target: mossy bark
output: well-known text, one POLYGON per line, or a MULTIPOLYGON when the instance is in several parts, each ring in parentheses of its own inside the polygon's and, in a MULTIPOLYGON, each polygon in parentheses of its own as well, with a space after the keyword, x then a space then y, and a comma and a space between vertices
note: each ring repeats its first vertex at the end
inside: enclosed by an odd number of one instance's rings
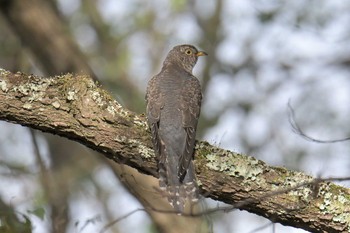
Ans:
MULTIPOLYGON (((123 163, 135 168, 140 172, 151 175, 157 176, 156 161, 151 145, 150 136, 144 115, 137 115, 125 109, 118 103, 104 90, 97 85, 89 76, 68 74, 60 76, 46 78, 18 73, 13 73, 0 69, 0 120, 11 122, 54 134, 76 141, 99 152, 118 163, 123 163)), ((272 221, 314 232, 350 232, 350 189, 345 188, 328 182, 316 183, 314 178, 297 171, 293 171, 280 167, 273 167, 252 157, 217 148, 205 142, 198 142, 196 147, 195 158, 196 171, 203 196, 224 202, 233 206, 268 218, 272 221)), ((208 210, 207 213, 218 211, 229 211, 231 208, 219 208, 215 210, 208 210)))

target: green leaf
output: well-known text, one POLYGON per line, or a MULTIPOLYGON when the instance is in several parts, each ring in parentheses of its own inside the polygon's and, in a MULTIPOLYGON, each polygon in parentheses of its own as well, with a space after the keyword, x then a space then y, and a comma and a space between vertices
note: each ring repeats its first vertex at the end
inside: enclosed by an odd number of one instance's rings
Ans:
POLYGON ((32 210, 28 210, 27 212, 36 216, 42 220, 44 220, 45 210, 44 208, 40 207, 36 209, 31 211, 32 210))

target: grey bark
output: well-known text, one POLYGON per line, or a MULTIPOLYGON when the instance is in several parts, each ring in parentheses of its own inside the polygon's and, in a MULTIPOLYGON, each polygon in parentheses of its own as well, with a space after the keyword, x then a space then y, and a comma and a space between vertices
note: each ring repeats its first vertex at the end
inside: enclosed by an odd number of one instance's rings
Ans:
MULTIPOLYGON (((66 75, 48 78, 40 77, 18 73, 14 74, 4 70, 0 70, 0 119, 62 136, 78 142, 99 152, 118 163, 123 163, 135 168, 140 172, 157 177, 155 157, 151 145, 151 139, 144 115, 137 115, 124 108, 114 100, 107 92, 100 88, 87 76, 66 75)), ((218 148, 204 142, 198 142, 196 147, 194 163, 196 168, 196 174, 199 181, 202 195, 217 200, 265 217, 275 222, 315 232, 348 232, 350 228, 350 189, 339 186, 329 182, 314 183, 314 178, 297 171, 293 171, 280 167, 269 166, 263 162, 251 157, 218 148)), ((226 208, 213 210, 206 210, 206 214, 218 211, 231 210, 226 208)), ((147 207, 162 212, 156 205, 147 207)), ((202 213, 190 213, 187 215, 200 216, 202 213)))

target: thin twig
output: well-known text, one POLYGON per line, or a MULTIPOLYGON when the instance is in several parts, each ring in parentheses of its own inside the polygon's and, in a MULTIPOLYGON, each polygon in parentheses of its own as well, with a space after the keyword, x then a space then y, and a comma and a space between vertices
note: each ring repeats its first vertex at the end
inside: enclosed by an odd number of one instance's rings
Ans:
POLYGON ((342 142, 350 140, 350 137, 348 137, 340 139, 328 140, 324 140, 316 139, 306 134, 297 123, 296 121, 295 112, 292 106, 291 107, 290 99, 288 102, 288 118, 294 132, 299 135, 303 137, 305 139, 309 141, 320 143, 333 143, 342 142))

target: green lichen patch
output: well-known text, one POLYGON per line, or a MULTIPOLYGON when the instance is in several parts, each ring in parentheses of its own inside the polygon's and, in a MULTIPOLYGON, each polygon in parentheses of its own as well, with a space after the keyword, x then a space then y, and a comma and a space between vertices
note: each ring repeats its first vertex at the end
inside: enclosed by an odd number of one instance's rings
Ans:
POLYGON ((101 109, 106 110, 106 112, 114 117, 118 114, 119 103, 113 99, 112 98, 105 90, 95 87, 90 90, 89 91, 89 96, 90 94, 92 100, 96 103, 96 105, 100 107, 101 109))
POLYGON ((9 89, 5 80, 0 80, 0 88, 2 91, 6 93, 6 91, 7 93, 9 89))
POLYGON ((73 78, 73 76, 68 74, 68 75, 56 77, 62 82, 62 90, 61 92, 65 93, 66 98, 68 101, 72 101, 78 98, 77 94, 81 91, 86 92, 86 95, 92 99, 98 107, 99 107, 107 113, 113 117, 111 118, 107 116, 105 118, 112 123, 111 119, 117 117, 115 116, 120 116, 120 119, 126 119, 136 125, 142 127, 146 129, 148 128, 147 124, 144 119, 141 118, 137 115, 131 112, 126 109, 115 100, 111 96, 106 90, 99 88, 97 84, 88 76, 81 75, 73 78), (79 83, 75 82, 79 78, 79 83))
POLYGON ((348 231, 350 228, 350 199, 349 195, 342 190, 341 187, 337 187, 336 185, 329 183, 324 183, 320 185, 318 197, 322 199, 321 200, 318 206, 319 210, 326 216, 333 216, 331 221, 348 224, 348 231))
POLYGON ((67 101, 67 102, 71 102, 78 99, 79 96, 77 95, 80 91, 81 92, 85 93, 94 83, 89 76, 83 75, 74 76, 74 75, 69 73, 67 74, 55 77, 55 78, 59 87, 60 92, 67 101))
POLYGON ((207 162, 206 165, 209 168, 216 171, 222 172, 230 176, 239 177, 251 180, 256 180, 259 175, 263 173, 264 167, 258 160, 252 157, 247 156, 243 156, 229 151, 222 150, 217 148, 215 151, 211 151, 207 154, 205 156, 207 162))
POLYGON ((97 89, 95 92, 94 90, 91 94, 92 100, 94 100, 98 106, 101 106, 99 107, 106 105, 106 102, 101 94, 97 89))
POLYGON ((54 101, 52 104, 53 107, 57 109, 61 108, 60 107, 60 105, 59 101, 54 101))
POLYGON ((155 157, 153 149, 150 148, 143 144, 141 141, 133 139, 129 139, 128 137, 124 136, 117 136, 114 140, 120 143, 133 148, 136 148, 138 153, 144 158, 148 159, 149 158, 155 157))
POLYGON ((27 110, 33 109, 32 108, 32 104, 28 103, 25 103, 22 107, 27 110))
POLYGON ((116 109, 118 114, 122 117, 124 118, 128 118, 130 116, 130 112, 124 108, 123 107, 123 106, 118 103, 116 103, 116 107, 117 107, 116 109))
POLYGON ((77 97, 76 98, 77 91, 75 90, 69 90, 68 92, 67 90, 67 95, 66 99, 69 101, 72 101, 76 99, 77 97))
POLYGON ((0 68, 0 76, 6 76, 10 74, 12 73, 2 68, 0 68))
POLYGON ((148 126, 147 122, 139 116, 137 115, 135 115, 133 119, 133 123, 138 126, 142 128, 143 129, 148 130, 149 127, 148 126))
MULTIPOLYGON (((16 92, 21 96, 25 96, 28 97, 28 101, 30 102, 41 101, 45 94, 46 89, 47 89, 51 82, 51 80, 50 79, 40 80, 41 79, 35 76, 29 76, 29 79, 35 79, 33 80, 22 80, 22 82, 16 81, 16 85, 12 85, 12 87, 11 91, 16 92)), ((13 84, 12 80, 11 83, 13 84)))
POLYGON ((116 142, 124 144, 128 142, 128 138, 125 136, 121 135, 117 135, 117 137, 113 139, 115 140, 113 141, 117 141, 116 142))
POLYGON ((151 158, 155 156, 154 153, 153 149, 150 148, 146 146, 141 142, 137 140, 132 139, 130 140, 129 141, 129 142, 135 145, 137 149, 139 154, 144 158, 151 158))
POLYGON ((107 112, 108 112, 112 115, 114 116, 116 111, 114 106, 112 105, 108 105, 107 110, 106 108, 107 112))

